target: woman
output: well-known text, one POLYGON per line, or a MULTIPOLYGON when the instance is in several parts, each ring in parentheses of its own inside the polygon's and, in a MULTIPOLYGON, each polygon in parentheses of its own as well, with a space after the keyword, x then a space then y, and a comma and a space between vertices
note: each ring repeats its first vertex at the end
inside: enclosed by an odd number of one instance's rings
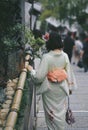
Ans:
POLYGON ((70 84, 70 64, 69 59, 66 53, 63 52, 63 44, 61 38, 57 33, 53 32, 52 31, 49 35, 49 38, 47 42, 46 43, 46 47, 48 51, 48 53, 44 54, 42 58, 41 62, 39 66, 38 71, 33 70, 32 66, 27 66, 27 68, 30 72, 31 70, 31 74, 35 82, 43 83, 43 82, 47 76, 47 75, 52 69, 57 68, 61 68, 65 70, 68 76, 69 77, 65 80, 64 80, 61 82, 53 83, 55 82, 48 81, 48 84, 45 82, 44 86, 49 85, 49 89, 45 92, 42 95, 43 105, 45 113, 46 125, 47 123, 48 130, 64 130, 65 124, 65 118, 66 108, 65 103, 66 105, 66 98, 68 94, 69 96, 69 92, 68 81, 70 84))

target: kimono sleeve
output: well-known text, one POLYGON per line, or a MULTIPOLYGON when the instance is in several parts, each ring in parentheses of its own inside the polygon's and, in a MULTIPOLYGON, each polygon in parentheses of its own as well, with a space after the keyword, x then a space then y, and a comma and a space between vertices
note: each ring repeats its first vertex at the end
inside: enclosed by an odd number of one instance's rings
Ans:
POLYGON ((41 60, 37 70, 36 71, 35 75, 32 76, 34 81, 37 83, 42 83, 46 77, 46 76, 48 72, 48 62, 47 55, 43 55, 42 59, 41 60))
POLYGON ((68 80, 68 85, 70 90, 74 90, 77 89, 77 84, 75 76, 71 65, 69 59, 67 55, 65 56, 66 60, 66 68, 65 68, 67 72, 68 77, 67 82, 68 80))

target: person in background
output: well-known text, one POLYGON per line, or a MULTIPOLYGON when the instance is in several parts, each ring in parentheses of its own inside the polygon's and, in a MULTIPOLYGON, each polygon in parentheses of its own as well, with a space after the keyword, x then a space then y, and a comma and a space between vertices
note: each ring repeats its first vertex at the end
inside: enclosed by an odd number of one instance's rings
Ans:
POLYGON ((49 89, 45 92, 42 93, 43 106, 44 108, 46 124, 47 124, 48 130, 64 130, 65 128, 65 123, 66 105, 66 98, 69 93, 71 83, 70 78, 70 62, 68 56, 64 51, 63 53, 63 43, 59 34, 55 33, 56 32, 51 32, 47 41, 46 42, 46 47, 48 51, 46 54, 44 54, 39 65, 38 69, 36 70, 34 70, 32 66, 29 65, 25 67, 29 70, 29 71, 32 77, 34 82, 37 83, 42 83, 42 85, 47 77, 48 80, 48 78, 47 75, 55 69, 62 69, 66 72, 67 76, 67 78, 60 82, 52 82, 49 79, 47 84, 46 82, 44 85, 48 87, 49 89))
POLYGON ((83 46, 83 60, 84 68, 84 72, 87 72, 88 70, 88 38, 86 38, 84 43, 83 46))
POLYGON ((73 38, 71 37, 72 33, 70 32, 69 31, 65 39, 64 40, 64 50, 63 48, 64 52, 66 52, 67 53, 70 61, 71 63, 71 61, 73 50, 75 47, 75 43, 73 38))
POLYGON ((76 64, 76 66, 78 62, 81 58, 81 55, 83 47, 83 45, 80 39, 78 38, 80 37, 76 37, 75 40, 75 44, 74 55, 74 59, 73 64, 76 64))

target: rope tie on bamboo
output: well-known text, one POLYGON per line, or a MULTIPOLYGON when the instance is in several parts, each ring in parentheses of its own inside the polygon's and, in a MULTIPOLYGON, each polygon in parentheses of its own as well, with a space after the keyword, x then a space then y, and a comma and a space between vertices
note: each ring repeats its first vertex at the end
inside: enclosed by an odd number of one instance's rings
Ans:
POLYGON ((17 91, 18 90, 22 90, 23 92, 23 88, 20 87, 20 86, 15 90, 17 91))
POLYGON ((25 59, 25 62, 29 62, 29 59, 25 59))
POLYGON ((11 108, 10 112, 14 112, 18 113, 19 110, 15 108, 11 108))
POLYGON ((22 69, 21 73, 22 72, 26 72, 27 74, 27 69, 26 68, 22 69))

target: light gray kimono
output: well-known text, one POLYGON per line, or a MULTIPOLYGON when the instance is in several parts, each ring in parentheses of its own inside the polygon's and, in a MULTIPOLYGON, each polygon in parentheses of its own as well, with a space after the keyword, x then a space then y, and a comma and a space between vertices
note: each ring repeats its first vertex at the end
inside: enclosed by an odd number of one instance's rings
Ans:
MULTIPOLYGON (((43 84, 49 88, 46 92, 45 92, 42 94, 43 104, 44 109, 45 113, 46 125, 47 123, 48 130, 64 130, 65 124, 65 119, 66 105, 65 107, 66 103, 66 96, 69 95, 69 88, 67 80, 62 81, 64 82, 58 83, 52 83, 48 81, 48 85, 47 82, 44 82, 46 84, 43 84)), ((66 71, 68 75, 68 80, 70 83, 70 64, 67 54, 62 51, 58 53, 54 52, 55 51, 51 51, 48 53, 43 55, 43 57, 41 61, 38 69, 35 75, 33 75, 33 78, 35 82, 40 83, 44 83, 42 82, 44 81, 46 77, 48 72, 54 68, 56 67, 60 68, 64 68, 66 71)))

